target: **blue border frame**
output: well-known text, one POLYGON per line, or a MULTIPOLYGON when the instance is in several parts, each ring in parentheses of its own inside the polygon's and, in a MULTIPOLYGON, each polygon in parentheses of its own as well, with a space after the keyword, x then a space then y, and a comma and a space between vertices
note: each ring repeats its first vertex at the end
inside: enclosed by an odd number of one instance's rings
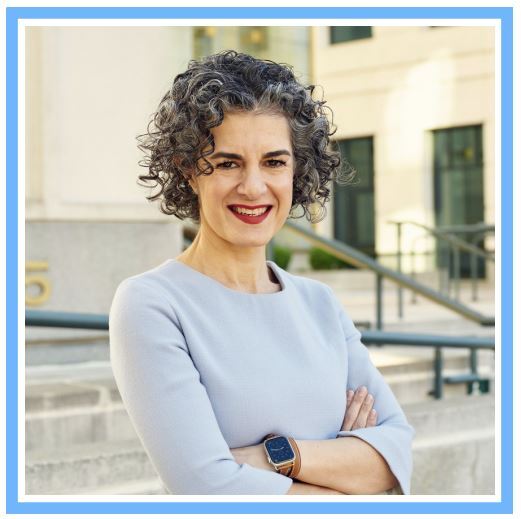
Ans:
POLYGON ((513 274, 513 76, 513 7, 313 7, 249 8, 221 7, 135 8, 129 7, 103 8, 47 7, 11 8, 6 9, 6 148, 7 152, 6 169, 6 358, 7 367, 6 388, 7 399, 6 406, 6 513, 11 514, 154 514, 160 513, 209 514, 268 513, 289 514, 336 514, 345 513, 372 514, 510 514, 513 510, 513 402, 512 398, 513 364, 513 287, 511 282, 513 274), (362 502, 358 503, 342 502, 188 502, 184 503, 160 502, 38 502, 26 503, 18 501, 18 414, 17 405, 18 367, 17 363, 18 339, 18 295, 17 290, 18 268, 18 160, 18 19, 97 19, 222 18, 308 19, 311 26, 315 19, 367 18, 376 19, 495 19, 501 21, 501 94, 502 163, 501 205, 502 239, 501 281, 502 287, 502 353, 501 374, 502 408, 501 451, 502 475, 501 501, 496 503, 470 502, 362 502))

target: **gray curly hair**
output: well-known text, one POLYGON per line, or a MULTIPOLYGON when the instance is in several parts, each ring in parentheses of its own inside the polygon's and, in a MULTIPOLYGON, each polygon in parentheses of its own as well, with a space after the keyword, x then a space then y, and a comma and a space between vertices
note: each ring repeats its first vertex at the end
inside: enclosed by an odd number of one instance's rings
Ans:
POLYGON ((304 86, 296 79, 291 66, 257 58, 234 51, 226 51, 197 60, 191 60, 186 71, 176 76, 171 88, 164 96, 145 133, 138 137, 139 149, 147 155, 139 164, 148 169, 148 174, 139 176, 140 185, 159 189, 146 198, 161 201, 160 209, 164 214, 174 215, 180 219, 190 218, 199 223, 199 200, 188 182, 192 175, 210 175, 214 169, 206 157, 214 152, 215 146, 210 130, 223 122, 224 114, 240 111, 250 111, 283 114, 289 122, 295 166, 292 203, 290 217, 305 217, 312 222, 319 222, 326 214, 325 205, 330 197, 329 183, 333 180, 342 183, 350 181, 342 171, 339 151, 328 149, 330 138, 336 130, 332 130, 326 114, 329 109, 323 101, 313 100, 314 85, 304 86), (300 207, 304 213, 298 216, 293 213, 300 207), (310 211, 312 203, 317 205, 310 211))

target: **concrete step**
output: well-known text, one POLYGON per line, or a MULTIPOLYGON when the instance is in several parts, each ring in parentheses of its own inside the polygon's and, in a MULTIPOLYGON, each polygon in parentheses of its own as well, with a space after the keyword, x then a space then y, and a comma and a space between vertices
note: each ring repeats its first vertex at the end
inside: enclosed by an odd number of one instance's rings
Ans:
MULTIPOLYGON (((62 365, 93 361, 109 361, 110 356, 109 351, 109 339, 107 333, 101 336, 92 337, 92 331, 87 330, 47 328, 47 334, 62 332, 68 332, 76 335, 67 338, 59 337, 51 337, 47 340, 26 340, 25 359, 26 366, 55 365, 62 365)), ((26 328, 26 330, 31 330, 31 328, 26 328)))
POLYGON ((78 491, 78 494, 83 495, 108 495, 112 496, 127 495, 167 495, 168 493, 161 480, 157 476, 156 478, 141 480, 143 481, 128 482, 116 484, 100 486, 95 488, 78 491))
MULTIPOLYGON (((297 275, 318 280, 332 286, 348 289, 363 289, 367 290, 374 289, 376 285, 376 277, 375 273, 366 269, 354 269, 322 270, 304 269, 302 268, 297 271, 297 269, 290 269, 290 271, 297 275)), ((439 272, 435 270, 416 273, 404 272, 405 275, 413 277, 420 283, 438 288, 439 284, 439 272)), ((478 280, 478 289, 485 291, 493 290, 493 280, 478 280)), ((472 284, 471 279, 460 279, 460 289, 470 289, 472 284)), ((394 269, 393 265, 389 264, 389 268, 394 269)), ((395 286, 393 283, 389 282, 389 286, 395 286)))
POLYGON ((495 476, 495 399, 493 395, 479 395, 433 401, 428 404, 414 403, 403 407, 411 425, 415 428, 416 434, 413 444, 413 455, 414 469, 411 487, 413 494, 440 495, 481 495, 494 494, 495 476))
MULTIPOLYGON (((430 402, 433 398, 431 393, 434 386, 434 379, 432 373, 413 373, 390 375, 386 376, 386 380, 401 405, 430 402)), ((463 383, 458 384, 445 384, 443 388, 443 400, 448 400, 467 395, 467 385, 463 383)), ((494 374, 492 371, 481 369, 479 375, 489 379, 490 383, 490 394, 494 394, 495 383, 494 374)), ((444 370, 445 376, 462 374, 461 370, 444 370)))
MULTIPOLYGON (((127 413, 122 403, 113 402, 107 405, 85 406, 73 408, 58 408, 49 410, 27 413, 25 422, 26 428, 26 450, 49 449, 62 447, 67 445, 86 444, 102 441, 110 441, 125 440, 135 438, 135 432, 127 413)), ((425 423, 432 423, 430 415, 420 412, 423 405, 433 399, 427 394, 432 388, 432 375, 424 373, 388 376, 387 378, 396 396, 403 406, 416 402, 419 409, 414 414, 421 414, 420 426, 425 423)), ((443 405, 448 406, 452 399, 458 399, 465 395, 466 389, 465 385, 445 386, 443 405)), ((456 417, 451 415, 450 420, 453 421, 456 417)))
MULTIPOLYGON (((26 450, 33 450, 58 448, 69 445, 77 445, 108 441, 127 440, 135 438, 134 429, 124 408, 109 365, 105 363, 92 363, 88 366, 80 364, 73 369, 69 366, 64 376, 64 367, 37 369, 38 378, 34 369, 27 378, 26 393, 26 450), (56 377, 70 377, 58 382, 56 377)), ((429 402, 433 399, 429 394, 433 387, 432 358, 407 356, 398 349, 392 354, 384 348, 371 349, 371 356, 382 372, 401 405, 417 402, 429 402)), ((447 359, 444 375, 466 373, 467 360, 466 355, 450 355, 447 359)), ((444 386, 444 401, 466 395, 466 384, 444 386)), ((491 390, 493 395, 493 372, 484 365, 480 370, 481 374, 490 376, 492 380, 491 390)))
MULTIPOLYGON (((45 365, 26 367, 26 385, 25 406, 28 413, 66 408, 72 408, 107 405, 120 402, 120 396, 108 361, 96 361, 62 365, 45 365)), ((392 380, 392 376, 423 373, 433 377, 434 351, 430 348, 412 348, 395 346, 369 347, 371 359, 386 379, 392 380)), ((444 355, 444 371, 449 372, 467 373, 469 369, 469 355, 463 350, 447 350, 444 355)), ((494 360, 493 354, 480 351, 478 364, 485 372, 493 370, 494 360)))
POLYGON ((30 451, 26 453, 26 463, 25 470, 27 494, 73 494, 85 492, 89 493, 98 488, 114 485, 132 485, 157 478, 157 474, 149 460, 138 439, 121 441, 107 442, 97 442, 92 444, 67 446, 57 449, 30 451))
POLYGON ((50 411, 27 414, 25 422, 25 441, 26 451, 42 449, 53 449, 71 445, 83 445, 106 441, 114 441, 135 439, 136 435, 123 403, 105 406, 66 408, 58 409, 50 411))
MULTIPOLYGON (((404 406, 404 411, 417 432, 413 446, 414 463, 413 490, 415 494, 491 494, 494 490, 494 408, 492 395, 483 395, 404 406)), ((83 445, 67 445, 51 449, 47 448, 27 452, 26 465, 26 493, 31 494, 154 494, 166 493, 139 441, 135 438, 115 441, 100 441, 83 445)))
POLYGON ((416 432, 416 439, 420 441, 441 435, 458 433, 467 430, 479 430, 484 427, 489 428, 494 428, 495 406, 495 396, 490 394, 474 395, 431 401, 426 404, 421 402, 404 405, 403 408, 409 422, 414 428, 416 432))
POLYGON ((465 430, 450 435, 432 436, 415 441, 413 448, 413 456, 414 470, 411 485, 411 493, 418 495, 493 495, 495 491, 495 447, 494 428, 484 426, 477 430, 465 430))

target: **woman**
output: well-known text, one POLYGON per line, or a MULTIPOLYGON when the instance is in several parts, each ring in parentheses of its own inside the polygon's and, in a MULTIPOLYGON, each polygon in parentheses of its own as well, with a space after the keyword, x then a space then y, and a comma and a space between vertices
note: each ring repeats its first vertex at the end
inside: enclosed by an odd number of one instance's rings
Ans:
POLYGON ((152 270, 124 281, 117 290, 110 315, 111 362, 121 395, 136 431, 170 494, 375 494, 397 488, 408 494, 411 474, 411 429, 394 396, 371 361, 352 322, 327 285, 287 273, 265 257, 266 245, 299 206, 310 219, 312 203, 323 207, 329 196, 328 183, 339 174, 339 154, 328 150, 330 130, 323 102, 312 99, 313 88, 300 85, 289 67, 230 51, 191 62, 187 71, 177 76, 161 103, 147 134, 142 139, 141 148, 149 153, 147 174, 140 179, 160 189, 149 198, 161 200, 162 212, 200 222, 200 229, 193 243, 184 253, 152 270))

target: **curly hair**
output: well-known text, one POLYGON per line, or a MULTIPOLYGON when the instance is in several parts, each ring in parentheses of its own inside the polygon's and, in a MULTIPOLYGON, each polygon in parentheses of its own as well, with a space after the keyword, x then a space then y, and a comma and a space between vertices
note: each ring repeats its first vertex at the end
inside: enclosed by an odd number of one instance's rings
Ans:
POLYGON ((342 183, 350 181, 342 170, 340 152, 330 149, 330 138, 335 132, 327 118, 326 111, 332 112, 323 100, 313 100, 314 85, 304 86, 296 79, 291 66, 257 58, 234 51, 226 51, 197 60, 191 60, 186 71, 176 76, 170 89, 163 97, 144 134, 138 137, 139 149, 147 155, 139 164, 148 169, 148 174, 139 176, 140 185, 160 189, 148 196, 149 200, 160 200, 162 212, 181 219, 190 218, 199 223, 199 200, 188 182, 192 175, 211 175, 213 167, 206 157, 214 152, 215 146, 210 129, 220 125, 226 113, 249 111, 283 114, 289 123, 295 166, 290 218, 305 216, 311 222, 321 221, 326 214, 325 205, 330 198, 329 183, 333 180, 342 183), (304 213, 298 216, 293 213, 300 207, 304 213))

